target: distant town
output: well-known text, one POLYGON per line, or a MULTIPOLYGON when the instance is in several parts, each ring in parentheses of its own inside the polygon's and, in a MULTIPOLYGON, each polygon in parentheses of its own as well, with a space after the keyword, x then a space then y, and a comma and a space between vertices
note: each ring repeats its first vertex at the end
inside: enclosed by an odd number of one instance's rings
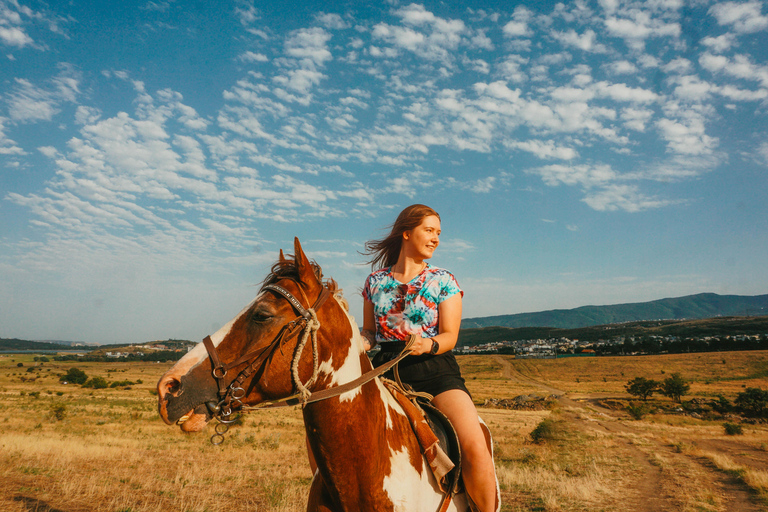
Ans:
POLYGON ((459 347, 454 351, 458 354, 478 354, 497 353, 512 354, 521 358, 548 358, 578 356, 617 355, 635 355, 669 353, 768 349, 768 332, 767 334, 687 337, 670 335, 620 336, 594 341, 582 341, 565 337, 544 339, 506 340, 459 347))

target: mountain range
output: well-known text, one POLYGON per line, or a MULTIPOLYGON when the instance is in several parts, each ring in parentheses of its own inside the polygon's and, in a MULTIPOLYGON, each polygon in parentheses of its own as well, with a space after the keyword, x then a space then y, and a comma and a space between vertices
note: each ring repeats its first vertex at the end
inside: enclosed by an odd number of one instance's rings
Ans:
POLYGON ((768 295, 749 296, 733 295, 720 295, 713 293, 703 293, 675 298, 668 298, 647 302, 597 306, 584 306, 572 309, 561 309, 538 312, 462 319, 462 329, 468 329, 490 327, 545 327, 570 329, 583 327, 649 320, 671 320, 712 318, 723 316, 759 316, 768 315, 768 295))

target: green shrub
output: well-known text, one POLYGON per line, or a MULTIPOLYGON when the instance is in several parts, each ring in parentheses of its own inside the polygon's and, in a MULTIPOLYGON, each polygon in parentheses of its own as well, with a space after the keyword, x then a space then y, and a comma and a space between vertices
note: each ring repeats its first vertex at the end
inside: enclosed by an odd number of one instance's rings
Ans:
POLYGON ((749 416, 758 417, 764 416, 768 411, 768 391, 757 388, 747 388, 746 391, 738 393, 734 403, 743 413, 749 416))
POLYGON ((63 420, 66 416, 66 406, 63 404, 56 404, 51 407, 52 416, 55 420, 59 421, 63 420))
POLYGON ((638 403, 633 402, 626 406, 627 411, 635 420, 640 420, 647 414, 651 412, 651 408, 648 404, 638 403))
POLYGON ((726 422, 723 426, 726 435, 742 435, 743 431, 742 426, 734 423, 726 422))
POLYGON ((71 368, 59 379, 63 382, 67 382, 75 384, 85 384, 88 378, 84 371, 80 370, 77 368, 71 368))
POLYGON ((89 388, 100 389, 108 388, 109 384, 104 377, 96 376, 86 382, 83 387, 89 388))
POLYGON ((530 434, 532 441, 537 444, 541 444, 550 441, 554 441, 562 439, 563 435, 563 421, 557 421, 551 418, 544 418, 534 429, 530 434))

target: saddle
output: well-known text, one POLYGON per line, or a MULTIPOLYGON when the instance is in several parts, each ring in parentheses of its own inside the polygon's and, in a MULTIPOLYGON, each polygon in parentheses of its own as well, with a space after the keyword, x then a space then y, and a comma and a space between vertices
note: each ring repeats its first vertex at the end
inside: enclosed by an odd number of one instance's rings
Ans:
POLYGON ((461 469, 461 456, 458 438, 454 428, 446 416, 431 404, 425 396, 410 391, 388 379, 382 379, 384 384, 403 409, 410 422, 412 428, 421 448, 422 453, 427 461, 443 493, 449 498, 455 494, 459 488, 461 469))

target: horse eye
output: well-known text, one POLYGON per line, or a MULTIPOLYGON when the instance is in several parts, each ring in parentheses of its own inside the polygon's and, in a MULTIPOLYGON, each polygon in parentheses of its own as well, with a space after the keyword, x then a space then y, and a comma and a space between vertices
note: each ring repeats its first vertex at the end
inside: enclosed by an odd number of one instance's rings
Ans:
POLYGON ((255 310, 252 314, 252 320, 261 323, 266 322, 272 319, 273 315, 269 312, 264 310, 255 310))

